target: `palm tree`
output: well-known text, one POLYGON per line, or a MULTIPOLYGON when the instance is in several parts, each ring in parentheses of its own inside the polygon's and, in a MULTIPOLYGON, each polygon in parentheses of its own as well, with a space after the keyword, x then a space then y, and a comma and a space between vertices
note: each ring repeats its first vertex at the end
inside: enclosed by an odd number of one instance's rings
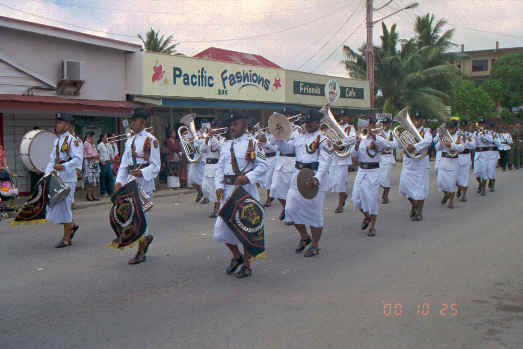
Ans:
MULTIPOLYGON (((448 97, 447 93, 450 89, 446 81, 451 79, 456 72, 455 65, 450 65, 445 50, 452 33, 439 36, 440 31, 445 22, 441 21, 432 29, 433 16, 428 15, 424 17, 419 17, 416 23, 420 23, 420 30, 415 39, 401 41, 401 47, 398 51, 399 35, 396 30, 396 25, 391 26, 390 30, 382 23, 383 34, 380 38, 382 45, 374 47, 375 69, 375 86, 383 93, 383 98, 376 99, 377 105, 383 107, 385 111, 395 113, 407 105, 412 110, 419 110, 433 117, 444 118, 443 108, 448 97), (431 36, 425 34, 427 29, 425 24, 428 20, 431 36), (438 49, 431 42, 439 43, 438 49)), ((359 48, 359 54, 346 45, 343 50, 347 58, 344 62, 346 69, 353 78, 366 79, 366 70, 365 47, 359 48)))
POLYGON ((145 51, 165 53, 171 55, 176 53, 175 49, 178 43, 173 43, 173 36, 169 35, 166 39, 162 34, 160 38, 160 33, 151 28, 146 34, 145 40, 139 33, 138 38, 142 41, 145 51))

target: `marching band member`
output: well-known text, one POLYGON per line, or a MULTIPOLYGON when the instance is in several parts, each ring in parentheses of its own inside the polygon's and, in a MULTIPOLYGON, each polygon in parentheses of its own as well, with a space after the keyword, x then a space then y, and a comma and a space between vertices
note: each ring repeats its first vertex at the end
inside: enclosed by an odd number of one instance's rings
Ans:
POLYGON ((475 133, 476 153, 475 168, 477 165, 477 173, 480 179, 480 186, 478 191, 480 192, 481 196, 486 196, 486 192, 487 180, 489 180, 489 186, 493 192, 496 172, 496 164, 499 154, 497 154, 497 149, 494 145, 496 141, 492 132, 486 128, 486 121, 484 118, 479 121, 480 125, 480 129, 475 133))
POLYGON ((467 124, 467 120, 460 120, 460 137, 457 142, 465 145, 464 151, 458 155, 458 164, 457 185, 458 189, 456 194, 460 201, 465 202, 467 201, 466 195, 467 193, 468 185, 470 174, 471 161, 471 157, 470 153, 475 149, 475 142, 472 134, 466 131, 467 124))
POLYGON ((293 177, 291 187, 288 193, 285 210, 286 221, 293 222, 300 236, 300 240, 296 250, 297 253, 303 252, 307 245, 311 244, 303 256, 308 257, 312 257, 319 254, 319 242, 323 228, 323 206, 325 193, 328 189, 328 178, 326 177, 329 168, 331 157, 329 153, 331 150, 320 130, 320 122, 323 117, 322 113, 316 110, 312 110, 304 114, 305 134, 297 134, 295 138, 282 142, 280 148, 284 153, 296 153, 296 169, 300 170, 306 168, 313 170, 315 174, 307 185, 320 189, 313 199, 305 199, 298 190, 297 183, 297 171, 293 177), (306 225, 310 226, 312 238, 307 232, 306 225))
POLYGON ((364 216, 361 226, 362 231, 370 227, 367 236, 376 236, 375 225, 378 213, 380 185, 380 153, 385 149, 394 147, 394 143, 388 141, 380 135, 376 135, 375 131, 372 131, 376 124, 375 118, 370 118, 366 127, 367 131, 366 137, 362 138, 358 135, 355 146, 352 150, 352 157, 357 158, 359 165, 352 192, 352 200, 354 210, 359 209, 364 216))
POLYGON ((500 158, 499 146, 501 145, 501 141, 499 135, 496 131, 496 126, 494 122, 489 124, 490 129, 490 133, 492 137, 492 142, 489 150, 487 151, 488 155, 488 178, 489 180, 488 185, 491 192, 495 192, 496 171, 497 165, 500 158))
MULTIPOLYGON (((187 166, 188 177, 187 182, 188 187, 192 187, 196 190, 197 194, 195 201, 196 203, 200 202, 203 198, 203 193, 201 188, 203 179, 203 172, 204 166, 201 157, 197 161, 193 162, 188 161, 187 166)), ((197 141, 189 132, 186 135, 188 143, 192 143, 193 147, 201 154, 201 146, 203 142, 201 136, 197 141)), ((197 131, 199 135, 201 131, 197 131)))
POLYGON ((266 132, 261 132, 256 139, 259 143, 263 144, 267 165, 267 170, 260 182, 261 187, 267 191, 267 198, 264 207, 270 207, 274 197, 271 194, 270 188, 271 190, 273 176, 276 164, 277 147, 273 143, 274 138, 270 133, 266 132))
MULTIPOLYGON (((334 213, 342 213, 348 196, 347 192, 348 168, 353 163, 350 155, 345 158, 341 158, 333 154, 330 168, 329 169, 330 191, 338 194, 338 205, 334 213)), ((342 112, 339 117, 340 121, 339 123, 349 138, 350 136, 355 142, 356 136, 356 131, 354 126, 350 124, 350 117, 342 112)), ((332 147, 340 149, 341 145, 335 143, 332 147)))
POLYGON ((52 207, 47 206, 47 212, 46 217, 51 223, 63 225, 63 238, 54 246, 57 248, 67 247, 72 245, 72 240, 79 227, 74 221, 72 215, 72 206, 74 199, 77 177, 76 170, 82 169, 83 155, 83 146, 81 142, 71 134, 74 120, 72 114, 66 113, 56 113, 56 126, 55 130, 58 137, 54 144, 47 167, 45 171, 46 176, 52 172, 56 172, 58 176, 70 189, 68 196, 63 200, 57 203, 52 207))
POLYGON ((381 121, 383 126, 384 132, 384 138, 393 146, 384 148, 380 151, 379 164, 380 184, 383 189, 382 200, 382 204, 389 204, 389 194, 391 186, 391 174, 392 168, 395 163, 395 157, 394 159, 393 149, 397 147, 391 128, 392 122, 392 115, 385 115, 381 121))
POLYGON ((210 128, 206 138, 205 136, 201 147, 202 155, 205 159, 205 163, 202 187, 203 196, 212 204, 212 211, 209 216, 211 218, 216 218, 219 207, 219 203, 216 197, 216 191, 214 183, 216 168, 220 154, 220 149, 221 143, 217 136, 213 134, 210 128))
MULTIPOLYGON (((154 179, 159 175, 161 164, 159 146, 157 139, 150 133, 144 130, 149 113, 148 111, 142 108, 136 108, 130 119, 130 127, 135 134, 125 142, 125 149, 121 161, 116 180, 115 189, 115 194, 124 185, 125 185, 132 176, 136 177, 138 187, 142 188, 143 192, 151 198, 155 187, 154 179)), ((140 241, 136 255, 127 262, 131 265, 142 263, 146 260, 146 253, 154 237, 148 233, 150 220, 146 212, 147 227, 144 239, 140 241)))
MULTIPOLYGON (((257 143, 253 138, 246 134, 248 124, 247 120, 247 116, 238 112, 232 112, 229 116, 228 120, 230 123, 229 131, 232 139, 224 142, 220 149, 220 157, 216 169, 215 184, 217 197, 222 207, 232 194, 236 186, 242 186, 251 196, 257 200, 259 199, 259 195, 256 185, 257 178, 261 177, 267 169, 267 167, 262 145, 257 143)), ((250 265, 250 257, 245 247, 243 256, 237 246, 241 243, 238 239, 220 216, 218 216, 215 224, 213 237, 215 241, 223 243, 228 247, 232 254, 232 260, 226 270, 227 275, 235 272, 240 265, 242 265, 241 269, 234 275, 238 278, 243 278, 251 276, 252 272, 250 265)))
POLYGON ((512 143, 513 145, 513 140, 511 135, 508 131, 508 127, 500 127, 499 134, 500 145, 498 147, 499 153, 500 151, 501 161, 501 166, 504 172, 506 170, 508 162, 512 143))
POLYGON ((447 138, 443 144, 439 136, 438 137, 435 145, 437 150, 442 151, 440 163, 438 169, 437 179, 438 191, 443 192, 444 196, 441 202, 442 205, 446 204, 448 200, 448 208, 453 209, 454 207, 454 202, 453 202, 456 190, 459 163, 458 154, 464 151, 465 146, 462 142, 458 142, 458 135, 456 135, 457 121, 451 121, 448 125, 448 131, 453 140, 452 144, 447 138))
MULTIPOLYGON (((277 158, 270 191, 272 196, 278 200, 282 206, 282 210, 279 217, 280 221, 285 219, 285 209, 287 197, 291 184, 293 176, 297 171, 295 166, 296 160, 296 156, 294 152, 286 153, 279 148, 278 141, 277 143, 273 137, 272 141, 279 151, 279 154, 277 158)), ((292 139, 298 136, 299 132, 296 130, 291 133, 290 139, 292 139)), ((286 224, 290 224, 293 222, 289 222, 286 224)))
MULTIPOLYGON (((427 197, 429 192, 430 178, 430 169, 429 156, 427 155, 419 159, 412 158, 405 153, 403 157, 403 161, 402 170, 400 175, 399 192, 407 198, 411 204, 410 217, 413 221, 421 221, 423 218, 423 211, 424 201, 427 197)), ((415 126, 423 139, 414 145, 410 144, 408 147, 409 152, 414 152, 418 153, 429 148, 432 142, 432 137, 430 129, 423 127, 422 113, 416 112, 413 121, 415 126)))

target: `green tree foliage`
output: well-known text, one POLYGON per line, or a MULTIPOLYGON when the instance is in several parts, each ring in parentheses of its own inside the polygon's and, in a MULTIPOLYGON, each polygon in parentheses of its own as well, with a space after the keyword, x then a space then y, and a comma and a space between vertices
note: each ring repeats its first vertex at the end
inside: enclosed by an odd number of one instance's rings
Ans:
POLYGON ((138 33, 138 38, 142 41, 145 51, 165 53, 168 54, 177 54, 175 49, 178 43, 173 43, 173 36, 169 35, 166 39, 164 34, 160 36, 160 32, 155 30, 151 28, 146 34, 145 39, 138 33))
POLYGON ((452 93, 452 108, 453 114, 457 115, 471 121, 476 121, 481 117, 491 117, 494 113, 495 107, 494 103, 490 97, 482 88, 476 87, 474 83, 467 80, 457 79, 452 84, 453 88, 452 93))
POLYGON ((502 105, 503 107, 510 108, 523 105, 523 54, 507 54, 496 60, 492 68, 490 79, 483 83, 482 86, 492 98, 495 101, 502 105))
MULTIPOLYGON (((441 32, 447 21, 442 20, 435 22, 434 15, 428 15, 417 18, 415 28, 416 35, 413 39, 400 41, 396 23, 389 28, 382 22, 382 28, 381 45, 374 47, 375 67, 375 87, 381 91, 384 97, 376 99, 376 107, 382 107, 388 112, 396 112, 407 106, 412 110, 422 111, 429 116, 441 119, 446 118, 442 108, 449 102, 450 82, 459 74, 453 62, 459 57, 455 54, 446 51, 454 45, 451 41, 453 30, 441 32)), ((353 78, 366 79, 366 65, 365 46, 361 47, 357 52, 346 45, 343 49, 346 56, 344 63, 347 71, 353 78)))

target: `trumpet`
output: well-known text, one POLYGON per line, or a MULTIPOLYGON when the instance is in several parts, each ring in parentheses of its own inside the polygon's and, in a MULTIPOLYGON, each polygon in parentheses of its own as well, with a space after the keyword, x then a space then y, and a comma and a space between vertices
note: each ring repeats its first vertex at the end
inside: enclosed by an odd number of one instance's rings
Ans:
MULTIPOLYGON (((131 130, 131 131, 111 137, 108 137, 107 142, 110 143, 114 143, 122 141, 125 141, 130 138, 135 134, 135 132, 131 130)), ((151 132, 153 131, 153 127, 147 127, 149 128, 145 128, 144 131, 151 132)))
POLYGON ((224 136, 228 133, 229 129, 228 127, 224 127, 220 128, 214 128, 216 129, 209 128, 204 130, 203 133, 203 137, 206 138, 216 135, 217 136, 224 136))

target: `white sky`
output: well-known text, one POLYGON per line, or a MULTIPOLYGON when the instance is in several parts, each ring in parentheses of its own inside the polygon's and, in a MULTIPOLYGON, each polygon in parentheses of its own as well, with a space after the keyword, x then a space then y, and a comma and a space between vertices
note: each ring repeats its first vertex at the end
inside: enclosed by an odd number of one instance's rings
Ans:
MULTIPOLYGON (((344 42, 354 48, 359 48, 365 40, 364 11, 365 0, 158 0, 0 0, 0 15, 28 20, 133 42, 137 42, 136 33, 144 33, 151 27, 166 34, 172 34, 179 45, 177 50, 187 55, 193 55, 211 46, 251 53, 259 54, 286 68, 340 76, 344 76, 341 47, 344 42), (224 39, 240 39, 228 41, 211 41, 224 39)), ((397 23, 401 39, 412 37, 415 16, 433 12, 437 19, 444 18, 449 22, 448 29, 455 28, 454 40, 458 45, 465 44, 465 50, 494 48, 497 39, 502 47, 523 46, 523 0, 417 0, 420 4, 416 9, 404 11, 386 20, 388 26, 397 23)), ((411 0, 395 0, 386 8, 374 14, 377 19, 409 4, 411 0)), ((374 43, 379 45, 382 25, 377 25, 374 34, 374 43)), ((378 7, 389 0, 375 0, 374 7, 378 7)))

